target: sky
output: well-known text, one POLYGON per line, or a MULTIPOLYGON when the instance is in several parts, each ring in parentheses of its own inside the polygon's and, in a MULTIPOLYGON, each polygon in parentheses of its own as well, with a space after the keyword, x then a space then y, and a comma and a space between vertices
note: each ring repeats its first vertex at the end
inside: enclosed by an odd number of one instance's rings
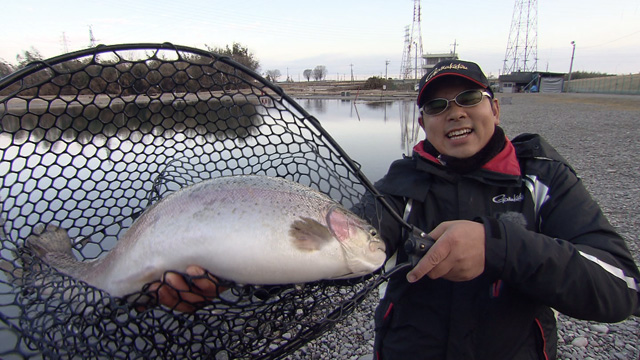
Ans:
MULTIPOLYGON (((150 43, 166 42, 199 48, 222 47, 237 42, 249 49, 260 63, 260 72, 279 69, 283 81, 288 74, 294 81, 303 81, 302 71, 323 64, 327 69, 327 79, 350 79, 352 70, 356 79, 363 80, 371 76, 399 77, 405 42, 405 27, 413 25, 414 0, 273 0, 269 1, 237 0, 178 1, 162 0, 61 1, 41 0, 20 1, 0 0, 2 27, 0 34, 0 59, 16 65, 16 55, 33 48, 46 58, 89 47, 91 30, 97 44, 150 43)), ((570 42, 575 41, 575 50, 572 70, 613 74, 640 73, 640 0, 538 0, 537 5, 537 67, 539 71, 567 73, 570 67, 573 47, 570 42)), ((447 53, 455 49, 461 59, 477 62, 488 76, 502 74, 516 0, 422 0, 420 27, 424 53, 447 53)))

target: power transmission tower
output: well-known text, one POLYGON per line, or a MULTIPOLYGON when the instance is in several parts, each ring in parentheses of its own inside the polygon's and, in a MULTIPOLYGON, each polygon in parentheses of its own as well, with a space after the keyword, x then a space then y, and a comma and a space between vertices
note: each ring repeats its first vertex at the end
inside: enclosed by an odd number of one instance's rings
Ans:
POLYGON ((414 0, 413 20, 410 33, 408 25, 405 29, 405 41, 403 53, 403 59, 401 65, 401 70, 400 79, 409 79, 420 78, 423 74, 423 61, 422 56, 423 52, 423 48, 421 28, 421 9, 420 0, 414 0))
POLYGON ((409 53, 411 41, 410 38, 410 27, 406 25, 405 30, 405 37, 403 51, 401 66, 400 73, 400 79, 407 79, 411 71, 411 67, 410 62, 409 53))
POLYGON ((526 72, 533 72, 537 71, 537 0, 516 0, 514 7, 513 14, 505 56, 502 74, 521 71, 526 72))
POLYGON ((91 48, 95 47, 96 43, 96 40, 92 31, 92 27, 93 26, 89 25, 89 34, 90 42, 89 47, 91 48))
POLYGON ((63 54, 65 54, 69 53, 69 42, 65 32, 63 32, 62 35, 62 40, 61 38, 63 50, 63 54))

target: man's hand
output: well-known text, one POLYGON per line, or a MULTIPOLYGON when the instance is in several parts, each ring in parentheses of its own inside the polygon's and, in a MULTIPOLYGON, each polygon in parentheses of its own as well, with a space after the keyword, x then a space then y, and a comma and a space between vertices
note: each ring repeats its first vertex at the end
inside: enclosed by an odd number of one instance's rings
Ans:
POLYGON ((423 257, 412 271, 407 274, 407 281, 416 282, 425 275, 433 279, 442 278, 452 281, 467 281, 475 278, 484 272, 485 264, 485 233, 483 224, 465 220, 442 222, 429 234, 436 242, 423 257))
POLYGON ((151 293, 157 292, 158 298, 158 303, 182 312, 193 312, 197 309, 196 305, 213 299, 227 289, 219 286, 219 282, 212 275, 202 268, 198 266, 190 266, 186 269, 186 273, 191 277, 191 287, 186 279, 177 273, 167 272, 161 281, 152 283, 147 290, 151 293))

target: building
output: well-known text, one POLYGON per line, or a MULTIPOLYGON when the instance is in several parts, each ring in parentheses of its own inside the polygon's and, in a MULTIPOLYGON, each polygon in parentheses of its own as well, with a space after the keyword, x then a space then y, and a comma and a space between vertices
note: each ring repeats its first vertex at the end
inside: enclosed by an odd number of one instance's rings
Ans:
POLYGON ((499 86, 499 91, 503 93, 532 92, 550 92, 557 93, 562 92, 564 77, 564 73, 536 72, 514 72, 504 75, 500 75, 498 80, 499 86))
POLYGON ((459 58, 457 53, 453 52, 447 53, 427 53, 422 55, 423 60, 423 64, 424 73, 427 73, 432 70, 437 63, 444 60, 455 60, 459 58))
POLYGON ((505 93, 513 93, 524 92, 531 87, 534 79, 535 73, 529 72, 514 72, 504 75, 499 75, 499 86, 500 92, 505 93))

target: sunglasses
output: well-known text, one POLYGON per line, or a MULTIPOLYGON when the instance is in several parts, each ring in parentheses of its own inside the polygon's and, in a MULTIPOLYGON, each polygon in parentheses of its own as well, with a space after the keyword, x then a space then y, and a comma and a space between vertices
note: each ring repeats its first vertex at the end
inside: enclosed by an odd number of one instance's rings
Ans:
POLYGON ((459 107, 472 107, 477 105, 483 100, 483 96, 492 97, 489 92, 482 90, 474 89, 476 90, 468 90, 461 92, 452 99, 450 100, 442 98, 433 99, 425 103, 422 108, 423 112, 428 115, 437 115, 447 110, 451 101, 454 101, 459 107))

